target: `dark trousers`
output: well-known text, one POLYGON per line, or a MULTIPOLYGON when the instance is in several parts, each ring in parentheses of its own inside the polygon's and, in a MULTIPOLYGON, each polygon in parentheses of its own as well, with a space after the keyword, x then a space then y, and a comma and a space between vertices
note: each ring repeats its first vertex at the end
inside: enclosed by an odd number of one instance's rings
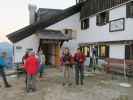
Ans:
POLYGON ((9 85, 7 81, 7 80, 4 69, 1 65, 0 68, 0 73, 4 82, 5 87, 9 85))
POLYGON ((40 75, 40 78, 42 78, 44 71, 45 64, 41 64, 39 72, 40 73, 39 77, 40 75))
POLYGON ((36 89, 36 76, 34 75, 35 76, 31 75, 28 75, 27 73, 26 78, 26 88, 27 92, 30 92, 30 90, 33 91, 37 90, 36 89))
POLYGON ((76 83, 78 86, 79 83, 79 79, 82 86, 83 85, 84 73, 84 68, 83 64, 77 63, 75 67, 75 77, 76 83))

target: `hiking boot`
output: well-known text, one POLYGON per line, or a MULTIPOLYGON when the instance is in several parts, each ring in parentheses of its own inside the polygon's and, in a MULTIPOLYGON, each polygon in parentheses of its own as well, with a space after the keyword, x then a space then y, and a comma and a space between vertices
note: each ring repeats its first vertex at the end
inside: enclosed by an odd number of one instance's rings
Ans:
POLYGON ((84 85, 83 81, 81 81, 81 85, 84 85))
POLYGON ((32 88, 32 92, 36 92, 36 91, 35 87, 33 90, 32 88))
POLYGON ((8 84, 8 85, 5 86, 5 88, 10 88, 12 86, 8 84))
POLYGON ((64 83, 61 85, 65 86, 67 84, 64 83))
POLYGON ((76 82, 76 85, 79 85, 79 82, 76 82))
POLYGON ((81 84, 82 85, 84 85, 82 81, 81 84))
POLYGON ((72 83, 69 83, 68 86, 72 86, 72 83))

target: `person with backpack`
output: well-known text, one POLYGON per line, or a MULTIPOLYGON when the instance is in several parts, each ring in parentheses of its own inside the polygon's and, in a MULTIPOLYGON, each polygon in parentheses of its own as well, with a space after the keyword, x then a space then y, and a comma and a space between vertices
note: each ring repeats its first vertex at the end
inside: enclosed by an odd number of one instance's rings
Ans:
POLYGON ((78 48, 76 53, 74 55, 74 60, 76 65, 75 66, 75 75, 76 85, 79 85, 79 81, 80 79, 80 84, 83 85, 84 73, 84 69, 85 55, 81 52, 80 48, 78 48))
POLYGON ((22 63, 23 65, 28 57, 29 53, 29 52, 30 51, 26 51, 26 52, 22 58, 22 63))
POLYGON ((37 58, 35 57, 35 53, 34 52, 30 52, 28 58, 26 59, 24 67, 26 72, 27 76, 26 88, 27 92, 34 91, 32 92, 36 91, 36 78, 38 71, 39 67, 39 63, 37 58))
POLYGON ((5 87, 8 88, 12 86, 8 83, 6 76, 4 68, 6 67, 6 60, 5 62, 7 54, 6 52, 2 52, 0 56, 0 73, 3 79, 5 87))
POLYGON ((70 86, 72 85, 72 72, 71 59, 72 57, 70 53, 69 48, 65 48, 62 56, 62 62, 64 69, 63 74, 64 72, 64 79, 63 86, 67 84, 70 86))

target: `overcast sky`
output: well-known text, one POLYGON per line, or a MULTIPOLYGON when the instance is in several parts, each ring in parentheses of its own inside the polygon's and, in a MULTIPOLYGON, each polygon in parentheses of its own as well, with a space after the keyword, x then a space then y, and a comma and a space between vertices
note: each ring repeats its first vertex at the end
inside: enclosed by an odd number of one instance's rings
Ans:
POLYGON ((5 35, 15 31, 29 24, 28 13, 28 6, 29 2, 30 4, 34 4, 38 6, 39 9, 39 7, 44 8, 50 8, 63 9, 73 5, 73 3, 74 5, 76 0, 0 0, 0 41, 4 41, 6 40, 5 35))

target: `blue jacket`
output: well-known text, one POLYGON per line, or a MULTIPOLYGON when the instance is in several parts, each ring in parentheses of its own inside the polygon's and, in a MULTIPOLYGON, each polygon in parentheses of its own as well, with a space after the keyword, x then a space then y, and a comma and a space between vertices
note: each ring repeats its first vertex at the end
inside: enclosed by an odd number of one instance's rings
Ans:
POLYGON ((0 57, 0 67, 5 66, 6 66, 6 65, 5 61, 3 57, 0 57))

